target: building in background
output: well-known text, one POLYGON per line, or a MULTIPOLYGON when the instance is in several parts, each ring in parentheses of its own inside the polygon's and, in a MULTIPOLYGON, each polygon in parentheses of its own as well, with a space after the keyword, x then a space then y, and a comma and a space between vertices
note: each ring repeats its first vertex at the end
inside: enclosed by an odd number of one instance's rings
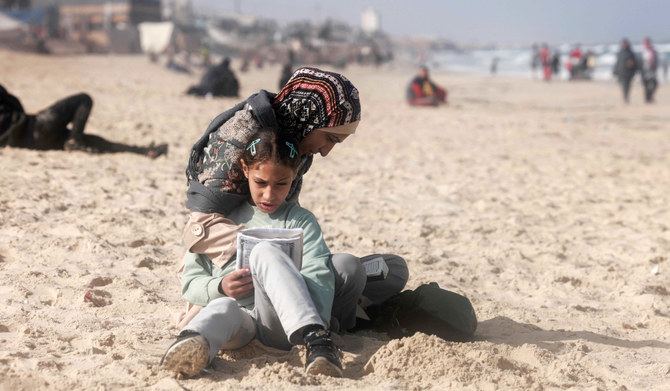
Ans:
POLYGON ((29 23, 32 31, 28 40, 35 39, 49 52, 115 52, 120 53, 139 52, 140 48, 137 24, 144 22, 161 22, 161 0, 27 0, 17 1, 5 0, 5 13, 11 16, 15 14, 27 13, 43 15, 39 20, 29 23))
POLYGON ((381 31, 381 14, 371 7, 369 7, 362 11, 361 18, 361 28, 364 33, 371 35, 381 31))

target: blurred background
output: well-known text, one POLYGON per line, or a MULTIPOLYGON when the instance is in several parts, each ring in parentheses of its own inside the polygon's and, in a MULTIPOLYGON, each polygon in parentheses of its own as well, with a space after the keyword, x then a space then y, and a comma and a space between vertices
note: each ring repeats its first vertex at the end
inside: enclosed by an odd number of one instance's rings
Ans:
POLYGON ((541 77, 539 51, 546 43, 553 65, 553 77, 610 80, 621 40, 624 36, 631 40, 634 52, 640 54, 643 37, 650 37, 655 44, 660 67, 665 70, 670 59, 670 32, 666 26, 670 14, 670 2, 649 0, 634 2, 620 0, 568 1, 524 1, 499 2, 491 0, 439 2, 431 1, 368 1, 342 0, 335 3, 322 1, 162 0, 0 0, 0 47, 55 55, 85 53, 144 53, 156 61, 165 61, 175 69, 189 71, 192 67, 209 65, 217 57, 229 57, 240 62, 242 70, 250 66, 262 67, 264 63, 321 64, 337 69, 353 63, 378 66, 385 64, 425 64, 433 69, 457 73, 496 74, 526 77, 541 77), (581 64, 582 72, 576 74, 571 69, 574 64, 581 64))

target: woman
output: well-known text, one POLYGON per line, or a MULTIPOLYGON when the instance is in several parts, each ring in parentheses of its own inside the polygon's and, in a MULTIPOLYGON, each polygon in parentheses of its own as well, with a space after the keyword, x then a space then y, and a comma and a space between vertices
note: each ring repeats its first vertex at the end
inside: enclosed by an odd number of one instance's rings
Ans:
MULTIPOLYGON (((193 147, 186 172, 189 184, 186 206, 192 211, 182 237, 187 249, 194 253, 207 255, 217 267, 222 267, 236 251, 235 244, 237 233, 241 228, 227 218, 231 211, 249 198, 249 187, 239 162, 245 147, 257 131, 264 129, 287 133, 298 141, 301 154, 301 162, 287 197, 287 202, 297 202, 301 188, 303 175, 310 169, 315 153, 325 157, 337 143, 342 142, 354 133, 360 121, 361 108, 357 89, 342 75, 304 66, 298 69, 280 92, 276 95, 263 90, 215 118, 204 134, 193 147)), ((338 284, 348 286, 336 293, 333 315, 337 320, 331 327, 334 331, 351 329, 355 324, 356 303, 365 286, 365 275, 358 258, 344 254, 334 254, 332 261, 335 270, 336 288, 338 284)), ((371 296, 384 300, 403 289, 408 276, 406 264, 402 258, 397 257, 389 261, 389 275, 385 283, 375 282, 371 296)))

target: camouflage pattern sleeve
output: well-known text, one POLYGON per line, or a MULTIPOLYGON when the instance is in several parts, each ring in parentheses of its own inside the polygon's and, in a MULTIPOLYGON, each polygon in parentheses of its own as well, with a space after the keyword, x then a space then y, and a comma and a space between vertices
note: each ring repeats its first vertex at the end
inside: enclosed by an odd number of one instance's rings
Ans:
POLYGON ((220 192, 242 194, 248 194, 248 183, 243 173, 240 162, 245 147, 256 132, 260 129, 260 125, 252 116, 247 104, 244 109, 239 111, 216 131, 212 133, 203 154, 202 169, 199 179, 206 187, 215 192, 220 192))

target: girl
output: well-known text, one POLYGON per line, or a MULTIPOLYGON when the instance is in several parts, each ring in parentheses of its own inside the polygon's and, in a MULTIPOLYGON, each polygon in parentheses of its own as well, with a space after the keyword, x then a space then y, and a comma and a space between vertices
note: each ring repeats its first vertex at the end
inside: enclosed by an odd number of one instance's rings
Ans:
POLYGON ((297 270, 289 257, 278 248, 266 242, 260 242, 251 252, 249 269, 235 270, 234 258, 219 268, 205 255, 187 252, 182 280, 182 296, 191 303, 205 307, 181 330, 178 340, 164 354, 161 364, 166 369, 188 376, 199 374, 216 355, 220 349, 235 349, 246 345, 255 337, 265 345, 286 350, 297 344, 306 345, 306 372, 340 377, 342 373, 338 347, 332 341, 328 330, 335 290, 335 280, 330 264, 330 253, 324 241, 320 227, 314 216, 296 203, 287 203, 286 199, 300 164, 300 156, 296 141, 269 131, 259 131, 247 145, 240 162, 249 187, 250 200, 232 211, 228 216, 235 224, 250 227, 303 228, 303 260, 301 270, 297 270))

